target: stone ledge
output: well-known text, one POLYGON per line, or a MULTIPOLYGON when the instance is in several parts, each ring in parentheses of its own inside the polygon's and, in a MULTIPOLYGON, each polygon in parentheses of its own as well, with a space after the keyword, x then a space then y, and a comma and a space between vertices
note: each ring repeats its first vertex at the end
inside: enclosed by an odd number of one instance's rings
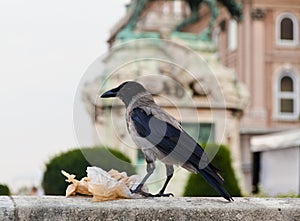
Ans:
POLYGON ((292 220, 300 220, 300 199, 294 198, 235 198, 235 202, 229 203, 221 198, 202 198, 198 197, 190 198, 186 197, 166 198, 130 199, 105 202, 92 202, 92 198, 83 198, 79 197, 67 198, 60 196, 45 196, 41 197, 21 196, 6 197, 0 196, 0 220, 205 220, 221 220, 219 221, 250 220, 283 220, 287 221, 292 220))
POLYGON ((14 220, 15 214, 14 215, 15 208, 14 204, 10 197, 6 196, 0 196, 0 220, 14 220))

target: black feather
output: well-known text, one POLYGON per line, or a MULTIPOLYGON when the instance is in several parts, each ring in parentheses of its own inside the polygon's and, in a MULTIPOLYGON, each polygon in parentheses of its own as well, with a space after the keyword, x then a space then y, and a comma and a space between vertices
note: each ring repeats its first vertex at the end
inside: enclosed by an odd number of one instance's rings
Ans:
POLYGON ((165 121, 161 120, 157 118, 151 114, 147 114, 143 109, 139 108, 133 108, 131 115, 131 119, 133 123, 138 134, 146 139, 167 156, 171 157, 176 162, 180 162, 181 165, 188 167, 193 167, 195 171, 201 174, 210 185, 222 196, 229 201, 233 201, 233 200, 229 193, 224 189, 223 184, 223 179, 218 173, 218 169, 213 166, 210 162, 202 147, 191 137, 184 131, 178 129, 169 123, 165 121))

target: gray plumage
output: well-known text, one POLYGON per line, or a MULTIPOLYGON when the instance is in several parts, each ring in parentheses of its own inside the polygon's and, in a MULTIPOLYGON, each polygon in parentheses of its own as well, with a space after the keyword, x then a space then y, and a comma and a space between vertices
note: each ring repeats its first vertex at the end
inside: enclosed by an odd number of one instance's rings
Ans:
POLYGON ((173 174, 174 170, 173 165, 179 165, 191 172, 196 173, 200 173, 211 186, 222 196, 229 201, 233 201, 232 196, 223 188, 223 178, 218 174, 218 170, 211 164, 207 156, 201 146, 191 137, 186 133, 178 122, 170 115, 163 110, 155 103, 151 94, 139 83, 133 81, 129 81, 123 83, 118 87, 108 91, 101 95, 102 98, 114 97, 118 97, 123 101, 126 106, 126 121, 128 130, 134 142, 143 151, 147 164, 147 174, 135 190, 131 192, 139 193, 145 196, 171 196, 174 194, 164 192, 173 174), (166 165, 167 178, 162 188, 158 194, 154 195, 142 191, 141 188, 153 172, 155 168, 155 161, 158 159, 166 165))

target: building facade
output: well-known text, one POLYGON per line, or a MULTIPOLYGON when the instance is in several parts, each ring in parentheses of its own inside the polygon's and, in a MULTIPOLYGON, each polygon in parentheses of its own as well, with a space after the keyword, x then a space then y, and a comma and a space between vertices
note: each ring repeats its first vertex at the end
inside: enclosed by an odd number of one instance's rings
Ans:
POLYGON ((264 0, 258 0, 248 1, 242 1, 243 7, 243 20, 239 23, 231 19, 227 12, 223 8, 219 15, 214 30, 214 38, 217 43, 219 60, 224 65, 235 69, 239 80, 246 84, 250 93, 250 101, 249 106, 245 109, 241 124, 240 132, 243 169, 246 179, 248 193, 251 192, 251 185, 253 181, 252 171, 254 158, 250 149, 250 141, 252 136, 267 134, 278 131, 283 131, 288 129, 299 128, 300 124, 299 118, 300 96, 299 85, 300 87, 300 45, 299 41, 300 15, 300 2, 296 0, 282 0, 278 1, 264 0))

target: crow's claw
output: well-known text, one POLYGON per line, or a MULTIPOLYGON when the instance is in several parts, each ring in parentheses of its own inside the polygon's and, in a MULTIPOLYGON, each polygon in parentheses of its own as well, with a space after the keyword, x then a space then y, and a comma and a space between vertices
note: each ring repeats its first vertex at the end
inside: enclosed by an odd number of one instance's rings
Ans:
POLYGON ((174 197, 175 196, 171 193, 162 193, 154 194, 156 195, 146 192, 145 192, 139 188, 137 188, 133 190, 131 189, 130 188, 131 193, 134 193, 139 194, 145 197, 172 197, 170 196, 174 197))
POLYGON ((174 197, 174 194, 170 193, 159 193, 153 196, 157 197, 174 197))
POLYGON ((131 189, 130 188, 131 193, 134 193, 139 194, 145 197, 154 197, 154 195, 150 193, 144 191, 139 188, 137 188, 133 190, 131 189))

